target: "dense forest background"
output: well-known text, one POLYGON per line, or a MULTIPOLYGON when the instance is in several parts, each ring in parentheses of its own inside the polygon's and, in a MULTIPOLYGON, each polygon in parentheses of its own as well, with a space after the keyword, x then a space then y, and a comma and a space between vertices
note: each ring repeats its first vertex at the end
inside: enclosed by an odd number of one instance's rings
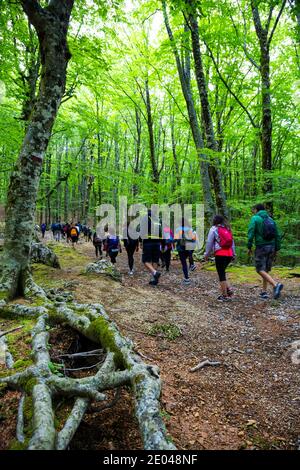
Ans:
MULTIPOLYGON (((72 56, 68 67, 67 86, 43 164, 43 170, 37 203, 37 222, 80 221, 94 225, 96 221, 96 207, 102 203, 117 203, 119 195, 127 195, 129 203, 206 203, 209 215, 218 208, 225 212, 229 209, 236 239, 241 255, 246 252, 245 234, 251 207, 255 202, 266 202, 281 228, 284 237, 280 262, 295 265, 299 251, 300 222, 299 218, 300 194, 300 1, 271 0, 143 1, 108 2, 75 0, 68 40, 72 56)), ((0 216, 3 220, 9 179, 16 161, 40 83, 41 60, 36 33, 18 3, 0 0, 0 216)))

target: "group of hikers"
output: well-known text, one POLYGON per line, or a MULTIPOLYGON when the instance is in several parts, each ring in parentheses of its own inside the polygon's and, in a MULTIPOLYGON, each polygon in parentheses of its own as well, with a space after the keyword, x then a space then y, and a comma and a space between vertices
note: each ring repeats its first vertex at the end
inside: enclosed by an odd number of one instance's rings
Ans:
MULTIPOLYGON (((168 272, 170 268, 172 251, 176 250, 181 263, 183 274, 183 283, 187 285, 191 284, 190 273, 197 269, 193 257, 193 253, 197 246, 197 236, 190 223, 186 218, 182 217, 181 224, 172 231, 170 227, 163 225, 158 215, 153 210, 148 210, 147 214, 141 219, 139 237, 132 237, 129 229, 130 220, 123 229, 122 238, 128 258, 129 273, 131 277, 134 273, 134 254, 142 248, 142 261, 151 276, 149 284, 155 287, 158 283, 162 272, 157 269, 161 266, 168 272)), ((252 255, 253 246, 255 246, 254 259, 256 271, 262 277, 262 290, 259 295, 262 299, 269 299, 268 284, 273 288, 273 299, 279 299, 284 284, 274 281, 270 274, 271 269, 277 253, 280 249, 280 235, 275 221, 270 217, 263 204, 257 204, 252 209, 253 213, 248 230, 248 254, 252 255)), ((233 295, 233 290, 226 276, 226 269, 236 256, 235 244, 231 228, 224 216, 216 215, 209 231, 203 259, 207 261, 213 255, 219 279, 221 293, 218 298, 219 301, 230 301, 233 295)), ((114 265, 118 255, 122 250, 120 238, 113 227, 105 227, 105 233, 102 237, 95 231, 79 224, 65 224, 67 228, 60 224, 52 224, 51 228, 55 239, 58 229, 74 246, 82 232, 87 241, 92 241, 95 248, 96 257, 102 257, 104 251, 114 265), (56 225, 60 225, 60 230, 56 225)), ((43 227, 41 228, 44 237, 43 227)))
MULTIPOLYGON (((86 241, 92 241, 92 236, 93 232, 91 228, 87 225, 83 225, 79 222, 70 224, 71 223, 62 223, 59 221, 52 223, 50 227, 53 235, 53 239, 58 242, 62 239, 65 239, 68 243, 71 242, 74 246, 78 241, 80 235, 82 232, 86 241)), ((42 238, 45 238, 45 234, 47 229, 47 223, 42 223, 39 228, 42 234, 42 238)))

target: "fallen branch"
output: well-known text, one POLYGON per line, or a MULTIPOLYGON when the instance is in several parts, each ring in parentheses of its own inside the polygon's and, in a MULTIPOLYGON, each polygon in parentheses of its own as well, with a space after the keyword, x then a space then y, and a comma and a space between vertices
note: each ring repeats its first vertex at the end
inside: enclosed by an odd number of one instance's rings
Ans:
POLYGON ((221 362, 213 361, 211 361, 207 359, 205 360, 204 360, 194 367, 189 370, 190 372, 194 372, 206 366, 217 366, 222 365, 221 362))
POLYGON ((19 330, 23 328, 23 326, 18 326, 18 327, 8 330, 4 332, 0 332, 0 338, 1 338, 6 335, 19 330))

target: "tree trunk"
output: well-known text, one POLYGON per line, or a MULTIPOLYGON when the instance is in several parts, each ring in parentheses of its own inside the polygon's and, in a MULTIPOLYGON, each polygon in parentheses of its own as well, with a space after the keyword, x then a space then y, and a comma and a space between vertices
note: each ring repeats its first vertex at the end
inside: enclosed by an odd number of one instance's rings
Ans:
POLYGON ((251 8, 256 34, 259 41, 260 49, 260 71, 262 91, 262 113, 261 136, 262 160, 262 170, 265 172, 263 176, 264 180, 262 191, 266 194, 268 200, 267 203, 268 208, 272 211, 272 200, 270 199, 273 188, 271 173, 273 168, 272 161, 272 122, 271 99, 270 66, 270 45, 276 28, 286 3, 286 0, 282 1, 281 7, 270 34, 269 33, 274 6, 271 3, 269 10, 268 20, 265 26, 263 28, 258 7, 258 2, 251 0, 251 8))
POLYGON ((32 111, 17 163, 11 176, 6 209, 6 221, 4 251, 0 287, 2 298, 13 298, 18 293, 23 294, 29 275, 29 258, 35 217, 36 201, 43 161, 55 120, 65 88, 67 63, 70 57, 66 38, 69 20, 74 0, 66 0, 62 2, 52 0, 46 8, 42 8, 36 0, 21 0, 22 6, 31 24, 35 27, 39 39, 42 69, 39 93, 32 111))
MULTIPOLYGON (((207 144, 207 147, 214 152, 218 153, 218 145, 215 136, 214 128, 212 119, 205 75, 203 65, 202 56, 200 48, 200 43, 198 22, 194 13, 189 13, 188 22, 191 32, 193 56, 194 57, 195 73, 201 104, 202 116, 207 144)), ((217 207, 220 212, 227 217, 229 216, 223 185, 221 172, 219 166, 220 162, 217 156, 212 156, 210 165, 217 207)), ((191 5, 191 0, 188 0, 188 4, 191 5)))
POLYGON ((176 63, 182 90, 184 96, 189 117, 189 121, 193 137, 194 142, 200 163, 200 167, 202 187, 205 206, 205 214, 206 220, 212 221, 211 220, 215 212, 215 206, 212 195, 209 176, 208 161, 207 156, 203 152, 204 145, 200 129, 194 102, 192 94, 189 76, 189 65, 185 70, 181 62, 179 54, 176 45, 173 33, 170 26, 166 6, 166 1, 162 0, 163 11, 165 24, 171 44, 176 63))
POLYGON ((157 166, 155 147, 154 133, 153 128, 153 122, 150 95, 148 78, 145 82, 146 100, 147 118, 147 122, 149 137, 149 142, 150 158, 152 170, 152 174, 153 182, 158 184, 159 182, 159 174, 157 166))

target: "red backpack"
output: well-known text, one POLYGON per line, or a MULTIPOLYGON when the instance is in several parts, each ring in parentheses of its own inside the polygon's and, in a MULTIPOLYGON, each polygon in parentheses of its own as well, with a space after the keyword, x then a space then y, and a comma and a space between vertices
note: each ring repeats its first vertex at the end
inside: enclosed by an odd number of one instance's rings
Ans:
POLYGON ((217 228, 218 234, 218 238, 219 238, 218 242, 221 248, 225 249, 229 249, 232 247, 233 243, 233 238, 232 233, 230 230, 223 226, 218 226, 218 230, 217 228))

